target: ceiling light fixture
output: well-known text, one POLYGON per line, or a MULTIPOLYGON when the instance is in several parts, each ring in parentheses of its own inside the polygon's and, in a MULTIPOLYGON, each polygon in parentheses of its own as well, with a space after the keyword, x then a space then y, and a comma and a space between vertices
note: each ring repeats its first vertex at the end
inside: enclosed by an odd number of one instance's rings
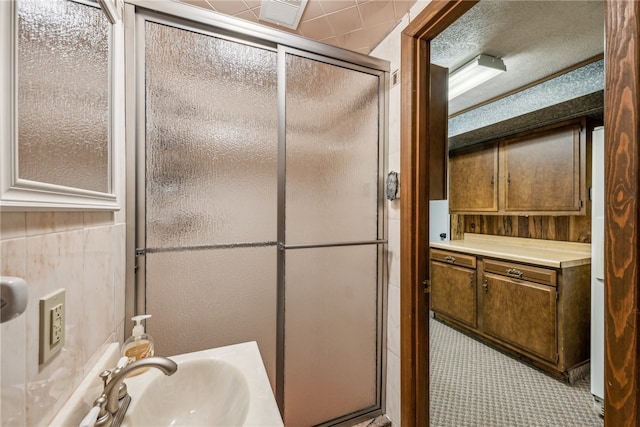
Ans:
POLYGON ((268 22, 295 30, 297 28, 307 3, 307 0, 263 0, 261 7, 259 19, 268 22))
POLYGON ((449 93, 448 98, 450 100, 485 82, 501 73, 506 71, 506 67, 504 63, 501 59, 484 54, 480 54, 471 61, 460 67, 454 71, 449 75, 449 93))

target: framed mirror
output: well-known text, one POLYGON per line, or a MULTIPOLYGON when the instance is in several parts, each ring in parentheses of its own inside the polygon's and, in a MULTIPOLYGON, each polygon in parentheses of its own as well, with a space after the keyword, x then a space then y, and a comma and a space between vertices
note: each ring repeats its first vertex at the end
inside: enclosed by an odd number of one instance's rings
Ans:
POLYGON ((123 116, 124 104, 124 53, 123 32, 118 5, 115 0, 88 1, 84 0, 19 0, 0 3, 0 57, 3 64, 10 64, 2 75, 0 83, 0 135, 1 141, 0 210, 119 210, 118 190, 122 182, 120 168, 123 162, 124 120, 123 116))

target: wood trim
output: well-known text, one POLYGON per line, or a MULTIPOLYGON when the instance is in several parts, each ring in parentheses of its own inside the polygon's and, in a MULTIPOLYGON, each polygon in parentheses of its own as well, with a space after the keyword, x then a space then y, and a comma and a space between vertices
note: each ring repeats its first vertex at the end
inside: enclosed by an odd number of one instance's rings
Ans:
POLYGON ((401 417, 403 426, 427 426, 429 422, 429 363, 428 300, 423 283, 428 277, 428 233, 429 181, 428 173, 429 153, 428 129, 429 113, 428 103, 430 71, 429 64, 429 41, 474 5, 476 1, 434 1, 427 5, 421 14, 406 28, 401 37, 401 171, 402 175, 401 196, 401 284, 401 417))
POLYGON ((640 372, 637 366, 640 360, 639 319, 640 299, 638 266, 640 259, 640 237, 639 233, 640 207, 638 202, 640 165, 639 159, 640 149, 639 133, 640 113, 640 2, 622 1, 607 1, 605 8, 606 63, 605 68, 605 251, 607 255, 605 272, 605 426, 637 426, 640 421, 640 372))

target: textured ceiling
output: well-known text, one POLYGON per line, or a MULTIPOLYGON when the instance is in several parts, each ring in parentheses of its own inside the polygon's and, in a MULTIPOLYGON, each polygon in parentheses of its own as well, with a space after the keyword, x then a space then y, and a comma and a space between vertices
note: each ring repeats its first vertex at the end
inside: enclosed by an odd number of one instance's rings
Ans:
POLYGON ((309 0, 306 7, 297 30, 292 30, 258 20, 261 4, 261 0, 179 0, 186 3, 261 24, 306 37, 314 40, 361 53, 368 54, 399 22, 415 2, 415 0, 309 0))
POLYGON ((454 70, 479 54, 483 53, 502 58, 508 71, 449 102, 449 113, 453 114, 548 76, 603 53, 604 49, 604 1, 506 1, 482 0, 451 26, 433 40, 431 44, 431 61, 438 65, 454 70))

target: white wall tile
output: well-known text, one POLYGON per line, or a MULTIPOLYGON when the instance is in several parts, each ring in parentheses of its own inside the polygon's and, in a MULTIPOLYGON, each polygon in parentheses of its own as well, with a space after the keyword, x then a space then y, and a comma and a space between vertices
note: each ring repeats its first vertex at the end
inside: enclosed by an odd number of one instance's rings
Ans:
POLYGON ((119 224, 114 227, 113 234, 114 280, 114 302, 113 300, 114 320, 113 331, 116 331, 115 340, 122 343, 124 339, 124 331, 118 335, 118 329, 124 326, 125 313, 126 277, 126 224, 119 224))
POLYGON ((400 221, 396 219, 389 219, 388 222, 388 260, 387 260, 389 268, 389 284, 392 286, 400 287, 400 221))
POLYGON ((43 234, 83 229, 83 212, 26 212, 26 236, 34 236, 43 234))
POLYGON ((401 417, 400 394, 401 387, 400 378, 400 357, 389 351, 387 353, 387 377, 386 386, 387 390, 386 397, 386 414, 395 426, 401 426, 401 417))
POLYGON ((114 331, 116 322, 114 318, 115 312, 113 304, 115 297, 114 274, 114 227, 95 227, 84 230, 83 254, 84 258, 82 283, 86 284, 81 294, 83 299, 77 309, 83 312, 84 323, 78 326, 91 332, 84 335, 81 348, 83 362, 88 360, 97 352, 100 347, 114 331))
MULTIPOLYGON (((27 311, 27 424, 31 426, 46 425, 53 415, 61 406, 81 380, 83 364, 81 358, 81 348, 83 337, 80 329, 84 314, 82 310, 83 304, 83 231, 46 234, 27 238, 27 266, 26 279, 29 285, 30 299, 27 311), (61 351, 45 364, 39 365, 38 355, 39 347, 39 299, 60 288, 65 288, 66 319, 65 326, 65 344, 61 351)), ((86 331, 87 336, 92 331, 86 331)))
POLYGON ((387 328, 387 349, 398 357, 400 354, 400 289, 395 286, 388 286, 388 305, 387 328))
POLYGON ((0 215, 0 237, 2 240, 18 238, 26 236, 26 215, 22 212, 2 212, 0 215))
MULTIPOLYGON (((26 376, 26 364, 25 360, 26 348, 26 316, 23 314, 0 325, 0 360, 1 364, 0 375, 1 388, 0 409, 0 425, 21 427, 26 425, 26 392, 25 388, 26 376)), ((0 258, 2 275, 20 277, 24 278, 26 265, 25 261, 26 247, 24 238, 12 240, 4 240, 0 242, 0 258)))

